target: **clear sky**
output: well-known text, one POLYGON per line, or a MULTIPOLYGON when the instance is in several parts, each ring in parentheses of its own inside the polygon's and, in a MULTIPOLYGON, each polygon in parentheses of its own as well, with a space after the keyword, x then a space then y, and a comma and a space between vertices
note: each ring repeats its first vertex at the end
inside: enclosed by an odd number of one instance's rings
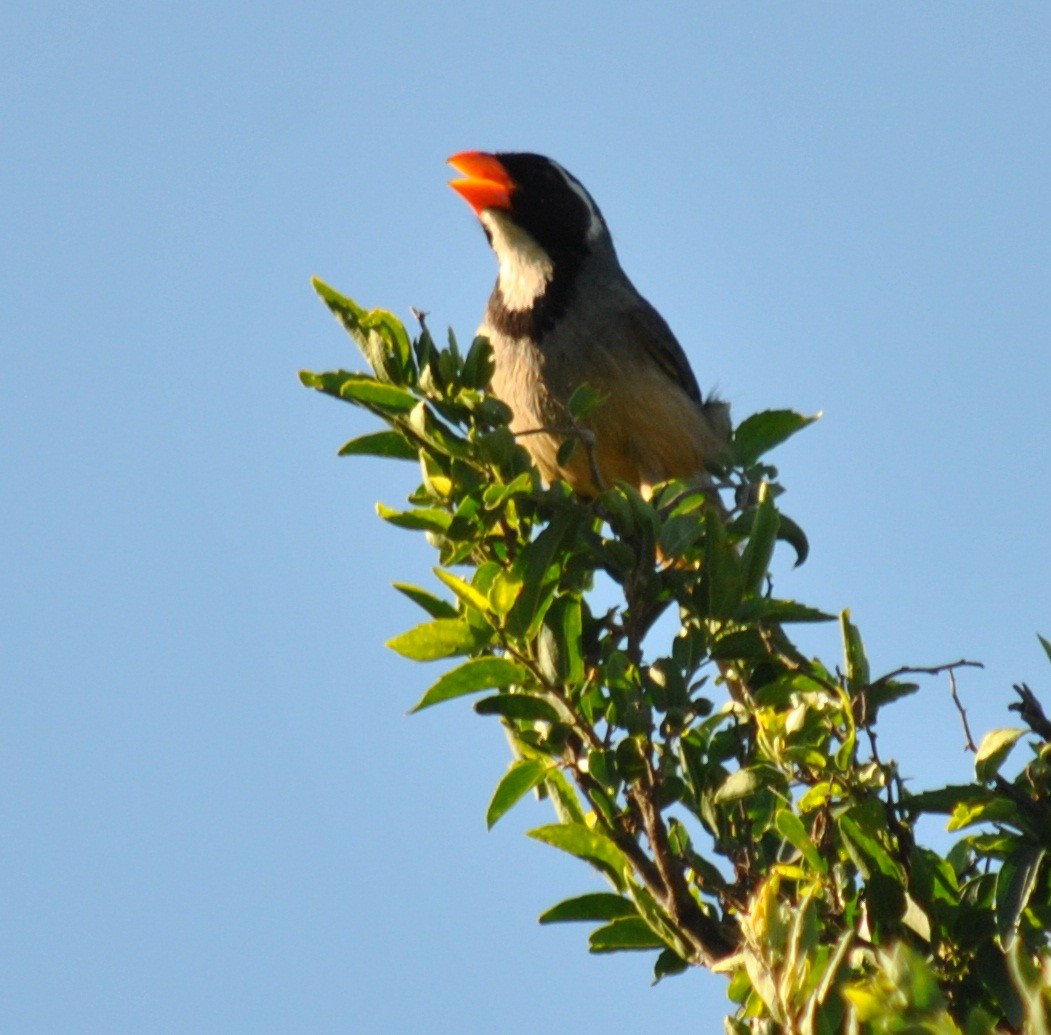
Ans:
MULTIPOLYGON (((721 1030, 722 982, 698 973, 650 988, 648 956, 587 957, 583 928, 539 929, 534 917, 559 898, 598 887, 587 868, 521 836, 548 813, 531 801, 487 835, 483 811, 508 755, 499 727, 459 703, 409 718, 404 715, 436 674, 395 657, 382 642, 418 619, 389 581, 427 581, 432 558, 423 540, 380 523, 374 501, 398 504, 413 484, 411 467, 335 457, 340 442, 371 427, 365 416, 299 387, 296 369, 359 365, 361 360, 308 287, 314 273, 368 305, 429 310, 433 326, 473 333, 495 272, 471 211, 446 187, 445 156, 462 149, 530 149, 554 155, 590 188, 610 221, 624 266, 678 332, 703 386, 719 386, 741 416, 775 405, 826 415, 780 452, 786 510, 810 532, 813 558, 797 573, 783 561, 777 591, 827 609, 851 606, 877 670, 975 657, 988 665, 959 686, 976 729, 1009 724, 1010 683, 1025 679, 1050 699, 1051 673, 1033 633, 1051 634, 1048 444, 1051 433, 1051 10, 1046 3, 314 3, 52 4, 7 4, 0 78, 0 466, 0 889, 0 1030, 12 1032, 475 1032, 721 1030)), ((969 763, 944 681, 931 680, 880 733, 883 754, 900 756, 916 787, 967 777, 969 763)), ((832 630, 813 634, 813 650, 836 651, 832 630)))

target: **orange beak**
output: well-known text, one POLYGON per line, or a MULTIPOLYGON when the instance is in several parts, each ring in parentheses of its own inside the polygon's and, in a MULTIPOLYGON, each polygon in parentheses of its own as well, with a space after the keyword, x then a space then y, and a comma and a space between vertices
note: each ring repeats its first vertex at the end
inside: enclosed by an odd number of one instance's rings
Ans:
POLYGON ((453 180, 448 184, 465 199, 478 216, 487 208, 509 210, 511 206, 511 196, 516 186, 505 168, 495 156, 484 152, 461 152, 450 157, 446 162, 466 178, 453 180))

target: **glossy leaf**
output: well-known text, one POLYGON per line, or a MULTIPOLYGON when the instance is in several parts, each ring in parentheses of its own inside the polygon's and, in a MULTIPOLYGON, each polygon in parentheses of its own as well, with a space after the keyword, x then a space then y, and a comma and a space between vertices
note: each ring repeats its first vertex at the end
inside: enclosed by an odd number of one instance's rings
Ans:
POLYGON ((407 631, 387 642, 387 646, 403 656, 412 660, 425 661, 470 653, 484 646, 487 638, 481 635, 477 629, 460 619, 437 619, 407 631))
POLYGON ((781 835, 803 854, 809 866, 818 873, 827 873, 827 863, 818 850, 799 817, 789 809, 780 809, 775 815, 775 827, 781 835))
POLYGON ((465 604, 484 614, 489 611, 489 603, 487 597, 477 589, 460 578, 441 568, 434 568, 434 574, 442 582, 465 604))
POLYGON ((624 875, 628 868, 626 859, 614 842, 606 836, 580 823, 564 823, 539 827, 529 831, 529 836, 594 864, 609 876, 619 888, 624 888, 624 875))
POLYGON ((491 829, 499 819, 529 791, 542 782, 551 767, 549 763, 531 759, 519 759, 513 763, 501 779, 494 793, 487 810, 486 818, 487 826, 491 829))
POLYGON ((407 511, 398 511, 391 508, 382 503, 376 503, 376 511, 381 518, 394 526, 409 530, 420 531, 429 531, 444 534, 449 528, 452 521, 452 516, 448 511, 436 508, 417 508, 407 511))
POLYGON ((497 696, 485 698, 475 703, 474 710, 480 715, 496 715, 519 721, 536 721, 554 723, 560 719, 558 713, 551 704, 539 697, 522 693, 503 693, 497 696))
POLYGON ((470 660, 443 675, 425 694, 413 708, 413 712, 469 693, 513 685, 528 680, 528 672, 521 665, 504 658, 487 657, 470 660))
POLYGON ((540 664, 546 678, 554 685, 570 685, 580 682, 584 677, 584 661, 581 649, 582 625, 581 605, 579 598, 569 595, 562 595, 555 600, 546 614, 538 643, 538 653, 540 664))
POLYGON ((539 918, 540 924, 587 921, 607 921, 637 915, 636 907, 629 899, 613 893, 599 892, 587 894, 564 900, 544 912, 539 918))
POLYGON ((338 451, 339 456, 374 456, 383 458, 413 460, 418 459, 418 450, 407 442, 403 435, 395 431, 381 431, 360 436, 345 443, 338 451))
POLYGON ((991 731, 984 736, 975 757, 975 771, 977 779, 981 781, 991 780, 1000 770, 1018 739, 1027 733, 1027 730, 1018 728, 1002 728, 991 731))
POLYGON ((339 396, 348 401, 394 413, 409 413, 417 404, 417 400, 412 394, 397 386, 379 381, 366 375, 358 374, 349 374, 339 386, 339 396))
POLYGON ((665 944, 640 917, 625 917, 611 922, 593 932, 589 939, 589 948, 592 953, 599 953, 626 951, 640 951, 664 948, 665 944))

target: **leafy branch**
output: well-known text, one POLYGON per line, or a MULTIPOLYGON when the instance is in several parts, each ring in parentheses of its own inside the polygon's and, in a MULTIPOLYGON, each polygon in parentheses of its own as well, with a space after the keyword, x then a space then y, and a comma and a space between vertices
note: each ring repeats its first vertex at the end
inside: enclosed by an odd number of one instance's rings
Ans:
MULTIPOLYGON (((768 453, 813 419, 784 409, 754 414, 737 426, 728 456, 703 484, 667 483, 645 498, 626 484, 604 485, 594 500, 582 502, 560 483, 545 486, 509 428, 509 409, 487 393, 493 358, 483 338, 462 351, 453 336, 439 349, 423 319, 414 338, 390 312, 364 309, 318 281, 318 293, 361 348, 373 372, 302 373, 303 384, 375 414, 385 427, 345 443, 340 453, 416 461, 422 475, 404 510, 378 505, 383 520, 426 536, 437 552, 436 587, 396 584, 427 618, 389 643, 406 659, 454 662, 422 695, 414 710, 476 694, 475 712, 500 719, 514 756, 492 797, 486 819, 491 827, 531 790, 551 801, 555 819, 530 835, 587 862, 609 887, 565 900, 543 913, 542 922, 589 922, 592 952, 653 951, 656 980, 700 964, 726 974, 734 1009, 727 1031, 1041 1031, 1048 1022, 1051 808, 1051 725, 1029 687, 1016 686, 1024 729, 993 730, 975 745, 957 692, 955 675, 976 662, 900 668, 873 678, 860 632, 846 611, 838 616, 844 655, 834 666, 804 655, 787 633, 795 624, 834 621, 836 616, 774 593, 769 567, 779 541, 803 564, 810 549, 804 532, 778 505, 783 489, 768 453), (975 758, 975 781, 916 793, 908 791, 895 763, 876 752, 878 713, 919 690, 917 679, 946 673, 975 758), (918 843, 916 824, 926 814, 947 814, 949 831, 967 831, 946 856, 918 843), (1002 772, 1012 751, 1024 739, 1033 756, 1012 779, 1002 772), (656 623, 667 613, 678 619, 675 633, 662 642, 656 623)), ((588 419, 604 402, 594 391, 575 394, 563 449, 590 448, 588 419)))

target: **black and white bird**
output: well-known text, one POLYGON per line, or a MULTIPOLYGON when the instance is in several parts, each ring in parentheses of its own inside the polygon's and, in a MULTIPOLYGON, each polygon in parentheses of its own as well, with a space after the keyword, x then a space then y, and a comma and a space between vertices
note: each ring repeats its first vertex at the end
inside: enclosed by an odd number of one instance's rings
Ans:
POLYGON ((683 349, 663 318, 634 287, 620 266, 605 218, 584 186, 557 162, 537 154, 461 152, 447 161, 462 177, 449 183, 474 209, 498 260, 499 274, 478 333, 491 339, 496 365, 491 389, 513 410, 512 427, 546 480, 562 479, 585 497, 620 479, 647 493, 654 484, 673 478, 697 478, 725 449, 730 433, 729 406, 715 398, 703 399, 683 349), (566 403, 581 384, 591 385, 605 400, 586 423, 591 439, 589 450, 575 449, 564 467, 558 463, 559 445, 575 431, 566 403))

